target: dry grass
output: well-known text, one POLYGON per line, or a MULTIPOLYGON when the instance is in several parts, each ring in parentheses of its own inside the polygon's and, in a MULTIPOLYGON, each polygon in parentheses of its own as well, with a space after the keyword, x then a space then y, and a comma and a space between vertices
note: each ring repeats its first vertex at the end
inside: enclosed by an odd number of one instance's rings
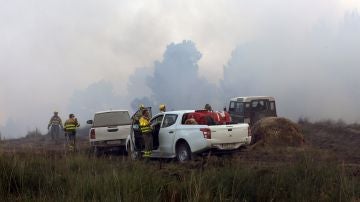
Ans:
POLYGON ((159 161, 152 161, 148 163, 140 161, 131 161, 122 156, 114 157, 94 158, 81 153, 66 156, 59 154, 55 155, 26 153, 13 155, 9 153, 0 155, 0 200, 69 201, 219 201, 323 201, 349 201, 360 197, 360 184, 359 167, 341 164, 331 161, 320 161, 314 157, 314 153, 303 151, 287 151, 292 153, 293 157, 287 161, 248 161, 236 155, 231 157, 212 157, 208 159, 190 162, 186 164, 171 163, 163 163, 159 161))
POLYGON ((360 188, 359 141, 359 126, 324 122, 314 123, 304 121, 299 123, 305 138, 305 145, 301 147, 261 147, 256 149, 249 147, 236 154, 225 156, 209 156, 184 164, 173 162, 167 163, 157 160, 146 163, 142 161, 131 161, 125 156, 119 156, 111 155, 98 158, 88 154, 86 138, 82 139, 79 153, 66 155, 61 144, 53 144, 48 138, 12 140, 0 142, 0 201, 154 201, 360 201, 360 188))
POLYGON ((298 124, 294 123, 286 118, 272 117, 268 117, 262 119, 256 123, 254 125, 251 129, 252 131, 252 144, 256 144, 255 147, 264 146, 274 147, 287 146, 291 146, 296 147, 304 145, 304 137, 298 124))

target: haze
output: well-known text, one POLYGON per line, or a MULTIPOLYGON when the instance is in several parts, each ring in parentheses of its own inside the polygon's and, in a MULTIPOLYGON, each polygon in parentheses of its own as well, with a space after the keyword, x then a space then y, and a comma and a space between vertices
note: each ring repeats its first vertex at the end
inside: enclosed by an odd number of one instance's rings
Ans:
POLYGON ((322 0, 218 1, 159 1, 124 1, 66 0, 52 1, 0 0, 0 130, 2 137, 9 138, 25 136, 27 131, 37 128, 44 132, 53 111, 57 109, 64 121, 69 113, 76 113, 83 126, 95 111, 110 109, 135 109, 140 102, 156 107, 160 103, 166 103, 169 109, 190 109, 202 107, 205 103, 209 103, 219 110, 226 105, 230 97, 250 95, 271 95, 276 98, 279 115, 296 120, 300 117, 307 117, 311 120, 340 119, 350 122, 360 122, 360 83, 358 79, 360 62, 360 2, 355 0, 322 0))

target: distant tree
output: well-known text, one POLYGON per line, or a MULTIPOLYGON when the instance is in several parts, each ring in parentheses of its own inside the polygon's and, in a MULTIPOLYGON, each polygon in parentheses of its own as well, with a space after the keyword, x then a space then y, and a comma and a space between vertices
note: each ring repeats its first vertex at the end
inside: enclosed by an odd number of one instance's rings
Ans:
POLYGON ((36 129, 32 131, 28 131, 26 136, 24 137, 28 138, 41 137, 42 135, 40 131, 39 131, 37 127, 36 129))

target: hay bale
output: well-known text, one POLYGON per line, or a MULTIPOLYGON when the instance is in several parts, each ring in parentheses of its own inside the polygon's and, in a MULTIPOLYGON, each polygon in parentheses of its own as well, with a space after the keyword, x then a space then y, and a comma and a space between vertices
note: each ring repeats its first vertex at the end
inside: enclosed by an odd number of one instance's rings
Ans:
POLYGON ((302 133, 299 125, 285 118, 275 117, 268 117, 260 120, 253 125, 251 129, 252 137, 251 144, 266 146, 287 146, 298 147, 304 145, 304 137, 302 133))

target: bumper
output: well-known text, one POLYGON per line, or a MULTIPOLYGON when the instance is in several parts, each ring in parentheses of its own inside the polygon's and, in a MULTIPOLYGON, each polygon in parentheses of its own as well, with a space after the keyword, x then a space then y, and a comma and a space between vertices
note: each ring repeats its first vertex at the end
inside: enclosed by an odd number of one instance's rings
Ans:
POLYGON ((90 141, 90 146, 103 147, 115 147, 124 146, 125 148, 126 144, 126 139, 119 139, 117 140, 110 140, 94 141, 90 141))

